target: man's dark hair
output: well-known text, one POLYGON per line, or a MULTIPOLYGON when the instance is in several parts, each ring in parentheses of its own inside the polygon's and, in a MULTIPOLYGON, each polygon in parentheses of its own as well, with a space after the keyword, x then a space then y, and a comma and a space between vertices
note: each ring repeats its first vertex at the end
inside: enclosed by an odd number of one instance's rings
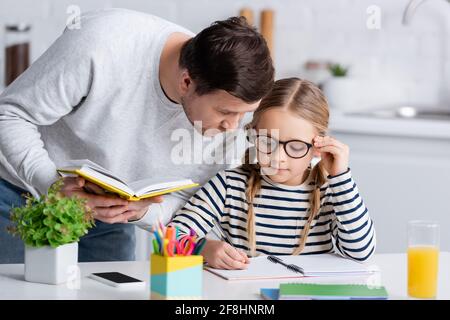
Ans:
POLYGON ((274 83, 274 69, 269 49, 263 36, 247 23, 246 19, 242 17, 232 17, 223 21, 217 21, 186 42, 182 47, 179 62, 180 66, 187 69, 196 86, 196 94, 203 95, 221 89, 247 103, 256 102, 268 93, 274 83))

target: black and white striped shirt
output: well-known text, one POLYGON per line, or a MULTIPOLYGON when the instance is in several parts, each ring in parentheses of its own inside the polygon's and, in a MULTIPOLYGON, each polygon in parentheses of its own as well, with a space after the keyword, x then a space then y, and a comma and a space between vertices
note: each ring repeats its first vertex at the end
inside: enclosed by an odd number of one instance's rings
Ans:
MULTIPOLYGON (((350 169, 345 173, 329 178, 321 188, 320 212, 312 222, 305 248, 301 254, 315 254, 335 252, 349 258, 359 261, 365 261, 374 253, 376 242, 374 224, 352 178, 350 169)), ((180 234, 187 233, 192 227, 200 237, 205 236, 214 226, 213 219, 219 224, 232 241, 232 245, 249 253, 246 228, 248 207, 245 195, 248 173, 242 169, 237 168, 219 172, 192 197, 185 206, 176 213, 170 225, 179 226, 180 234)), ((256 254, 292 254, 298 244, 301 233, 307 218, 309 206, 309 198, 314 186, 310 176, 300 186, 289 186, 275 183, 263 176, 261 180, 261 189, 254 199, 254 206, 256 230, 256 254)))

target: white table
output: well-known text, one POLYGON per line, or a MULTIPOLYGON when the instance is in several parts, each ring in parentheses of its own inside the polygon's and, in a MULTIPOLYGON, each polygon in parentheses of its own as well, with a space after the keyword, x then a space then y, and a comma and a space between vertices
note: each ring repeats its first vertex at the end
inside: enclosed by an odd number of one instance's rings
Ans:
MULTIPOLYGON (((56 286, 24 282, 24 268, 23 264, 0 265, 0 299, 149 299, 149 263, 144 261, 136 262, 113 262, 91 263, 80 263, 81 279, 78 290, 76 283, 71 283, 72 288, 66 284, 56 286), (137 278, 146 281, 146 287, 141 289, 126 290, 114 288, 95 281, 87 277, 91 272, 118 271, 137 278)), ((260 299, 259 288, 276 288, 281 282, 292 282, 292 280, 276 280, 226 281, 204 270, 204 282, 203 299, 260 299)), ((377 254, 366 264, 380 269, 381 273, 369 279, 370 283, 379 280, 387 289, 391 299, 407 299, 407 269, 406 254, 377 254)), ((450 299, 450 252, 441 252, 439 270, 438 299, 450 299)), ((305 282, 341 283, 367 283, 367 278, 342 277, 340 278, 321 278, 297 280, 305 282)))

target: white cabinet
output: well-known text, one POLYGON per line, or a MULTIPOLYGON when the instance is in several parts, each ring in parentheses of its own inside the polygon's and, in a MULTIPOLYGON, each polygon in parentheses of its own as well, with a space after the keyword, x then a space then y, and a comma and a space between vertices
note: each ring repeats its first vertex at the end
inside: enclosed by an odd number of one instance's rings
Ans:
POLYGON ((407 221, 415 219, 429 219, 439 221, 441 229, 441 249, 450 252, 450 139, 426 138, 417 138, 359 132, 354 132, 342 128, 332 130, 331 134, 350 146, 350 165, 354 177, 371 215, 375 223, 377 235, 377 253, 396 252, 405 252, 407 243, 407 221))

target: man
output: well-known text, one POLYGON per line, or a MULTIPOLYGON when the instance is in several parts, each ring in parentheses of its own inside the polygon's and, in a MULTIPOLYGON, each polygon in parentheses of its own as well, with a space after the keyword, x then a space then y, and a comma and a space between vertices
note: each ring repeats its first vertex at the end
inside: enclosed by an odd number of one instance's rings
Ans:
MULTIPOLYGON (((245 113, 255 110, 259 101, 272 87, 274 72, 270 54, 264 39, 240 17, 214 23, 195 36, 186 29, 154 16, 122 9, 109 9, 87 13, 81 17, 79 29, 66 29, 50 48, 0 95, 0 263, 19 263, 23 261, 23 242, 6 233, 10 208, 24 204, 22 194, 28 190, 35 196, 46 193, 48 189, 58 178, 56 169, 70 159, 89 159, 131 181, 152 177, 164 178, 170 176, 189 178, 203 184, 225 164, 176 164, 171 158, 171 151, 175 143, 171 139, 171 133, 177 129, 191 129, 195 121, 202 121, 201 133, 211 129, 222 131, 236 129, 245 113)), ((87 199, 95 214, 96 227, 79 241, 79 261, 134 260, 134 225, 149 226, 160 215, 167 221, 174 212, 183 205, 194 191, 182 192, 137 202, 129 202, 118 197, 104 194, 98 187, 79 178, 65 178, 62 192, 67 196, 76 195, 87 199)))

